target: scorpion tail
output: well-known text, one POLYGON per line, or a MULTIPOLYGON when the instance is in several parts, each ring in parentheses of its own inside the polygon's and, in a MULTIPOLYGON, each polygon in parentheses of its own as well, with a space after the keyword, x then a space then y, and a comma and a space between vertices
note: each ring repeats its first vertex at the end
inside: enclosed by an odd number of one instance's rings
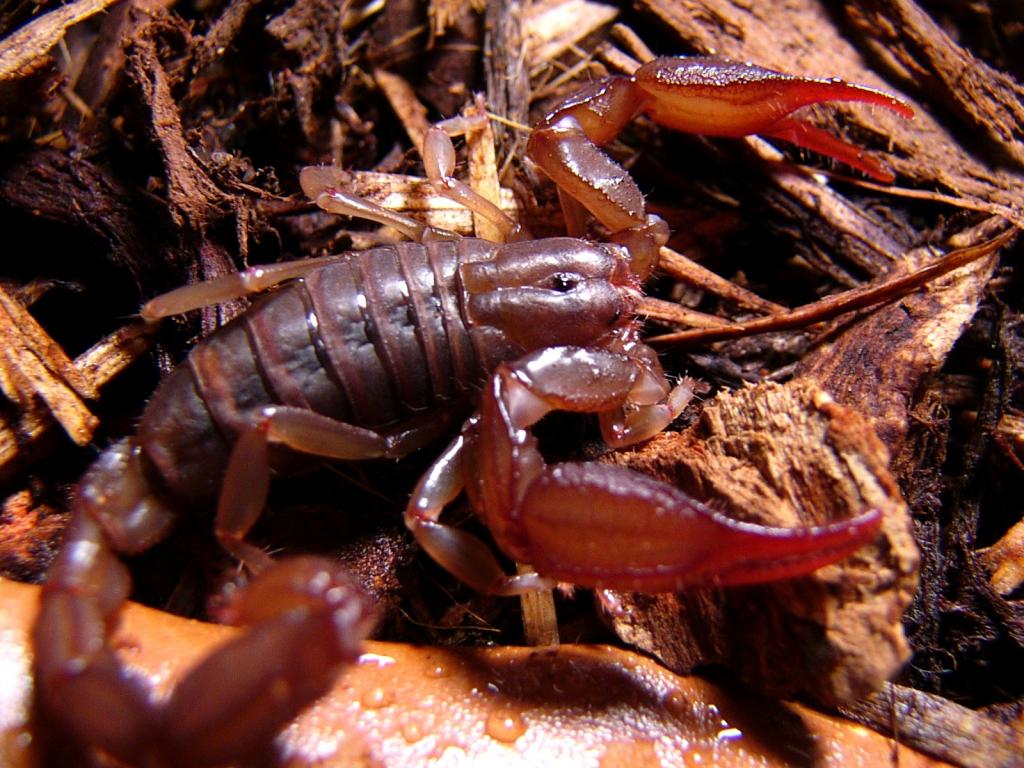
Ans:
POLYGON ((101 752, 124 764, 215 766, 265 752, 270 741, 282 727, 327 690, 345 664, 353 662, 374 622, 372 607, 359 586, 336 565, 321 558, 295 558, 274 565, 233 598, 228 619, 248 627, 189 672, 166 701, 156 703, 142 680, 125 667, 118 655, 117 624, 130 591, 130 576, 116 553, 136 551, 163 537, 173 522, 170 509, 152 491, 136 448, 126 440, 107 451, 86 475, 75 503, 63 546, 47 576, 33 633, 37 707, 46 722, 72 737, 70 745, 56 738, 43 746, 61 763, 67 751, 101 752))
POLYGON ((123 439, 104 452, 88 472, 80 485, 77 506, 99 523, 114 550, 127 553, 136 553, 146 550, 165 537, 176 520, 175 509, 160 498, 148 477, 140 448, 131 441, 123 439))
POLYGON ((73 506, 62 549, 48 572, 33 633, 38 704, 43 712, 73 735, 78 743, 94 745, 128 763, 136 759, 151 733, 148 727, 153 710, 144 687, 124 670, 107 638, 117 625, 121 607, 129 596, 131 581, 127 570, 118 560, 116 551, 137 552, 166 535, 173 521, 172 511, 152 493, 136 448, 127 439, 106 450, 84 477, 73 506))
POLYGON ((107 639, 116 626, 118 615, 130 591, 130 578, 126 568, 118 561, 99 522, 88 512, 80 497, 76 502, 61 551, 51 567, 41 595, 39 615, 33 629, 36 700, 41 712, 64 732, 70 733, 78 744, 92 744, 118 758, 129 762, 137 756, 147 714, 151 709, 144 689, 134 678, 126 674, 107 639))

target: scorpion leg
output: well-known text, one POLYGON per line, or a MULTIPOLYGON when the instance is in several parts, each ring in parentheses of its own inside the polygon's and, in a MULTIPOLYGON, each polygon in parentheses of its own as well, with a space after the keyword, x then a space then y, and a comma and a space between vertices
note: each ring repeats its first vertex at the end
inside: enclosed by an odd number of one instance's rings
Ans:
POLYGON ((285 281, 302 277, 319 268, 336 261, 341 257, 336 254, 322 257, 287 261, 255 267, 208 280, 180 287, 162 294, 147 302, 139 312, 146 322, 155 322, 167 317, 261 292, 285 281))
POLYGON ((221 489, 215 521, 215 533, 222 546, 254 573, 263 573, 275 563, 265 552, 245 541, 245 537, 256 522, 265 505, 270 479, 269 444, 280 445, 299 452, 327 459, 342 460, 363 460, 377 458, 401 458, 434 438, 446 422, 444 418, 435 419, 440 424, 432 424, 394 433, 382 433, 336 420, 302 408, 287 406, 267 406, 253 417, 253 426, 242 431, 232 448, 221 489))
MULTIPOLYGON (((329 255, 323 257, 293 260, 253 267, 234 273, 173 289, 150 300, 139 310, 143 319, 152 323, 167 317, 261 292, 285 281, 306 276, 311 272, 341 259, 342 255, 329 255)), ((335 169, 328 167, 305 167, 300 175, 300 183, 306 195, 324 210, 341 215, 366 219, 394 228, 413 241, 450 240, 460 237, 454 233, 425 224, 413 218, 384 208, 370 201, 351 194, 335 185, 335 169)), ((501 216, 508 218, 496 208, 501 216)))
POLYGON ((455 233, 426 224, 414 218, 385 208, 371 201, 345 191, 339 184, 339 170, 329 166, 308 166, 300 172, 300 184, 305 194, 323 210, 340 215, 369 220, 394 229, 413 241, 420 242, 431 240, 452 240, 461 237, 455 233))
POLYGON ((500 234, 501 241, 505 242, 519 235, 519 226, 494 203, 454 176, 456 161, 455 150, 451 140, 452 135, 462 135, 481 128, 489 118, 482 112, 474 117, 459 117, 446 120, 431 126, 425 136, 421 153, 427 177, 436 191, 473 212, 482 216, 494 225, 500 234))
POLYGON ((364 596, 335 565, 317 558, 303 558, 280 562, 238 594, 228 612, 232 622, 250 625, 250 629, 213 653, 189 673, 164 703, 158 703, 147 688, 124 667, 111 640, 130 587, 127 571, 117 558, 112 543, 129 552, 143 548, 133 534, 147 540, 164 525, 131 521, 107 527, 115 516, 162 518, 154 500, 134 500, 130 442, 112 448, 112 457, 99 462, 83 480, 83 492, 76 498, 64 544, 47 577, 34 630, 36 697, 41 711, 83 750, 97 750, 127 765, 218 765, 264 751, 276 732, 324 692, 344 664, 353 661, 373 622, 364 596))
POLYGON ((475 536, 439 522, 442 510, 462 492, 464 486, 463 456, 465 440, 462 435, 452 442, 420 480, 413 493, 405 514, 405 523, 423 549, 439 564, 462 581, 482 593, 512 596, 553 588, 556 582, 539 576, 536 572, 507 575, 491 550, 475 536))
MULTIPOLYGON (((457 492, 454 461, 460 461, 470 500, 504 552, 535 567, 545 577, 586 586, 660 592, 700 583, 731 584, 755 583, 804 575, 851 553, 872 539, 881 520, 874 509, 850 520, 806 528, 777 528, 735 521, 666 484, 625 469, 591 463, 546 465, 528 428, 553 409, 598 413, 627 404, 640 379, 636 361, 616 352, 559 347, 528 355, 514 364, 499 366, 485 393, 479 418, 464 429, 465 451, 450 449, 462 458, 443 461, 433 469, 445 475, 444 481, 425 480, 423 486, 446 489, 427 501, 427 493, 415 496, 407 514, 414 529, 437 525, 434 507, 457 492)), ((440 562, 461 577, 476 567, 481 573, 467 580, 479 588, 490 581, 492 593, 506 591, 509 577, 499 578, 479 542, 466 543, 467 534, 446 533, 443 537, 430 532, 448 548, 440 562)))

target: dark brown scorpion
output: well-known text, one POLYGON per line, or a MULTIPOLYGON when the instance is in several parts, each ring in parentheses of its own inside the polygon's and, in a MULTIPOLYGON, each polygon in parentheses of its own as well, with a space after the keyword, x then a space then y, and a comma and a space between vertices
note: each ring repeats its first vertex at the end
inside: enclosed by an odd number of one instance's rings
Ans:
MULTIPOLYGON (((344 574, 324 559, 296 558, 276 562, 244 539, 264 504, 270 473, 298 455, 345 460, 400 457, 435 440, 470 400, 478 409, 416 487, 404 517, 417 542, 446 569, 479 590, 508 596, 561 582, 658 593, 696 583, 738 584, 794 577, 840 559, 873 538, 880 520, 876 511, 816 529, 777 529, 735 522, 659 481, 619 468, 585 463, 545 464, 529 428, 553 409, 598 414, 606 442, 619 447, 647 439, 670 423, 690 398, 687 384, 670 387, 654 352, 640 340, 635 315, 641 280, 651 272, 668 232, 664 223, 646 213, 642 196, 627 173, 599 149, 640 113, 674 129, 720 136, 759 134, 781 138, 839 159, 883 181, 893 178, 858 149, 788 116, 801 105, 855 99, 911 115, 909 107, 889 95, 854 84, 798 77, 713 59, 668 58, 646 64, 631 77, 607 77, 561 103, 534 129, 527 153, 558 184, 565 208, 587 211, 612 233, 609 245, 569 237, 496 243, 447 235, 357 201, 333 186, 330 169, 305 169, 302 187, 324 210, 381 217, 409 231, 417 242, 255 269, 166 295, 148 305, 143 313, 152 319, 294 279, 196 347, 153 395, 134 437, 108 448, 81 482, 63 549, 49 573, 34 634, 37 700, 46 716, 86 750, 132 765, 219 765, 262 749, 282 726, 324 692, 370 630, 373 611, 344 574), (124 668, 109 640, 129 591, 129 577, 117 554, 144 551, 165 537, 182 509, 216 504, 215 534, 256 576, 230 611, 249 630, 205 660, 161 703, 124 668), (485 543, 439 520, 442 509, 464 489, 503 554, 536 567, 537 574, 508 575, 485 543)), ((452 177, 454 155, 446 132, 429 134, 424 160, 437 187, 515 233, 512 225, 452 177)))

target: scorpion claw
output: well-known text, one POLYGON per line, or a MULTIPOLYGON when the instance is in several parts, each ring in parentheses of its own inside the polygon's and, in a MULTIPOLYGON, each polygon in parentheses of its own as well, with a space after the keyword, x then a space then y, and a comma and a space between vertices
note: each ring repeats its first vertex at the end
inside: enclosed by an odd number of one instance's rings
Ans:
MULTIPOLYGON (((811 78, 787 74, 752 65, 708 57, 665 57, 643 64, 632 77, 612 76, 596 82, 562 102, 535 128, 526 150, 530 156, 574 203, 582 206, 614 233, 642 228, 646 219, 642 193, 626 171, 599 149, 614 139, 637 115, 646 114, 655 122, 678 131, 709 136, 739 137, 757 134, 785 140, 847 164, 882 182, 891 182, 895 177, 856 146, 788 116, 803 106, 835 101, 856 101, 884 107, 910 119, 914 110, 903 101, 882 91, 836 79, 811 78)), ((650 270, 644 256, 637 258, 637 271, 643 274, 650 270)), ((640 250, 655 251, 652 244, 640 250)))
POLYGON ((802 576, 849 555, 874 538, 882 521, 879 511, 871 509, 851 519, 818 526, 779 528, 734 520, 697 501, 675 487, 624 468, 592 463, 545 464, 529 428, 552 409, 605 414, 622 406, 673 410, 676 391, 663 386, 665 403, 640 403, 653 398, 650 386, 636 384, 660 373, 656 360, 639 344, 623 352, 562 347, 527 355, 514 363, 499 366, 486 390, 478 418, 467 423, 463 435, 435 465, 415 494, 406 518, 420 542, 444 567, 479 588, 503 595, 516 591, 484 544, 438 522, 441 509, 464 485, 474 508, 487 525, 500 549, 518 561, 530 563, 544 579, 598 588, 655 592, 675 591, 694 584, 734 585, 766 582, 802 576))
POLYGON ((537 571, 553 578, 587 586, 649 592, 676 591, 686 586, 706 584, 735 585, 767 582, 806 575, 855 551, 875 537, 881 520, 878 510, 869 510, 854 518, 822 526, 799 528, 778 528, 737 521, 698 502, 676 488, 619 467, 590 464, 563 464, 554 466, 531 487, 522 505, 523 531, 537 571))
POLYGON ((677 130, 701 135, 738 137, 771 131, 775 123, 803 106, 835 101, 858 101, 888 108, 908 118, 913 117, 913 109, 901 100, 882 91, 837 79, 810 78, 788 74, 749 64, 704 57, 658 58, 640 67, 634 75, 635 82, 648 98, 642 110, 658 123, 677 130))
POLYGON ((636 85, 648 96, 642 110, 658 123, 677 130, 712 136, 739 137, 756 134, 781 139, 845 163, 881 181, 891 182, 894 176, 856 146, 805 123, 788 117, 793 111, 808 105, 837 101, 856 101, 885 107, 907 118, 913 117, 912 107, 883 91, 835 79, 800 77, 747 64, 702 57, 688 58, 661 58, 642 66, 634 75, 636 85))

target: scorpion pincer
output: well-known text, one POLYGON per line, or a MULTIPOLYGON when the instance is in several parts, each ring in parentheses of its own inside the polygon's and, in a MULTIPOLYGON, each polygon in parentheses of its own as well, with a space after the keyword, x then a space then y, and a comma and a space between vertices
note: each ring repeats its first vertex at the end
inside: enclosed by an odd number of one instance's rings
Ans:
MULTIPOLYGON (((648 439, 672 421, 691 399, 689 382, 670 386, 654 352, 641 341, 635 312, 642 279, 650 273, 668 233, 664 223, 645 212, 642 196, 626 172, 599 149, 640 113, 675 129, 725 136, 759 133, 807 146, 884 180, 892 176, 856 148, 788 116, 801 105, 830 100, 862 100, 909 115, 909 107, 882 92, 838 81, 802 78, 712 59, 653 60, 630 77, 608 77, 564 101, 533 131, 527 152, 558 185, 564 206, 576 215, 586 210, 611 232, 608 244, 567 237, 499 243, 451 236, 353 198, 334 186, 331 169, 307 168, 302 187, 325 210, 382 219, 409 232, 416 242, 260 268, 173 292, 148 304, 143 313, 150 320, 293 279, 198 346, 160 385, 143 415, 136 435, 107 449, 81 482, 63 548, 49 573, 34 634, 36 689, 41 711, 85 750, 96 750, 127 764, 219 765, 264 748, 282 726, 323 693, 372 628, 372 611, 351 581, 332 562, 306 557, 275 561, 244 538, 262 509, 271 471, 292 467, 296 456, 344 460, 401 457, 436 440, 454 422, 476 410, 415 488, 404 517, 418 544, 445 568, 480 591, 509 596, 564 581, 586 586, 658 592, 698 583, 738 584, 796 577, 842 558, 872 539, 880 523, 877 510, 817 528, 777 529, 733 521, 668 485, 624 469, 588 463, 545 464, 529 428, 553 409, 598 414, 604 440, 617 447, 648 439), (182 509, 216 505, 214 529, 220 542, 256 575, 228 612, 248 630, 199 664, 163 703, 123 668, 109 640, 129 591, 129 577, 117 554, 144 551, 165 537, 182 509), (535 566, 537 573, 508 575, 490 548, 472 535, 440 522, 441 510, 463 490, 504 555, 535 566)), ((516 227, 452 176, 454 153, 445 130, 434 129, 424 146, 424 163, 437 188, 492 219, 514 236, 516 227)))

